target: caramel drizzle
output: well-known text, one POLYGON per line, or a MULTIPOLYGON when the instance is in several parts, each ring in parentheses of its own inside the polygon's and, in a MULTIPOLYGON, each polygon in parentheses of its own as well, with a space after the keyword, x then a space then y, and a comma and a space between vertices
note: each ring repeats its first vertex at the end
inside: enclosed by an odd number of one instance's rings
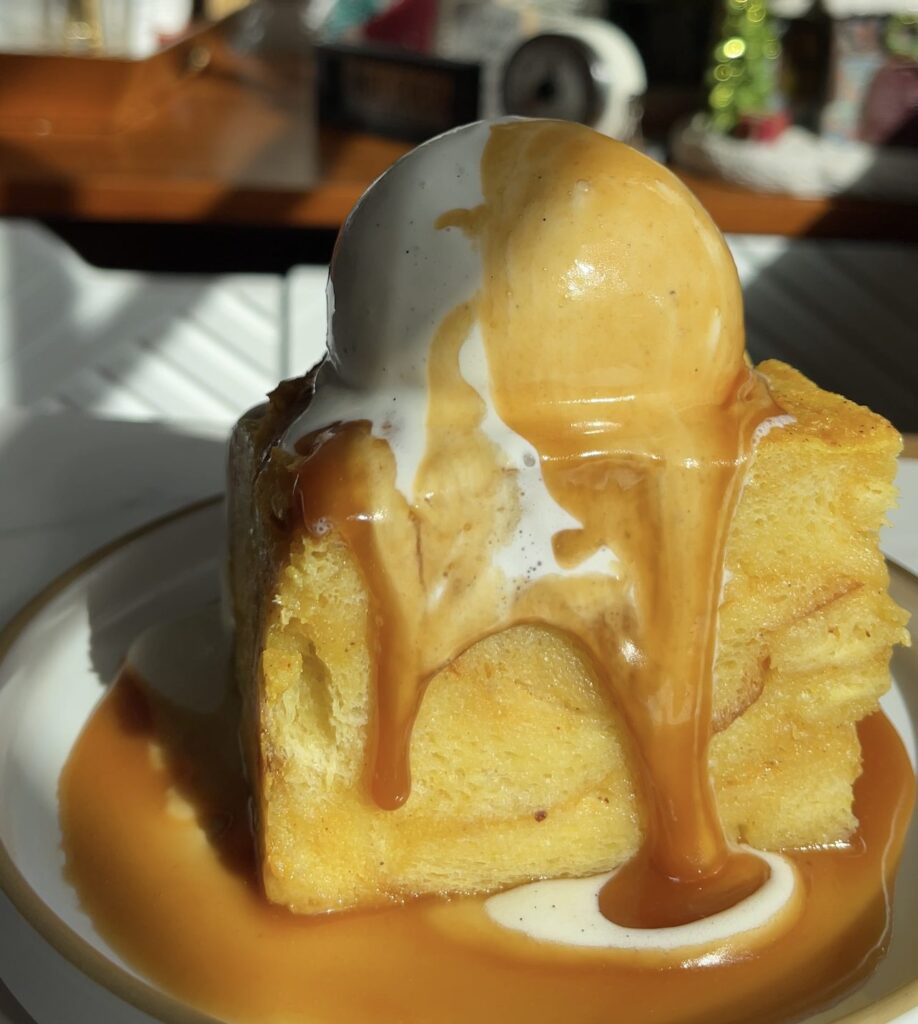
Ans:
POLYGON ((398 808, 410 794, 409 744, 412 724, 429 678, 483 636, 525 620, 562 630, 586 651, 629 728, 646 819, 643 850, 602 892, 602 911, 621 924, 650 927, 684 923, 731 905, 763 882, 763 862, 730 849, 719 820, 707 766, 717 620, 727 537, 759 424, 779 413, 764 384, 745 364, 740 298, 735 273, 722 239, 695 200, 668 173, 637 153, 578 126, 549 122, 495 126, 482 159, 483 206, 446 215, 438 226, 465 229, 480 247, 484 273, 480 295, 445 318, 431 345, 428 363, 428 438, 412 505, 395 489, 395 455, 366 423, 345 423, 303 440, 296 489, 308 531, 337 530, 356 559, 370 595, 370 638, 377 705, 369 756, 371 791, 380 808, 398 808), (459 352, 476 320, 482 327, 493 402, 502 421, 537 449, 548 493, 583 525, 553 537, 554 557, 569 569, 605 546, 619 558, 619 577, 544 575, 512 592, 491 563, 495 545, 509 541, 520 513, 516 473, 481 429, 486 404, 459 372, 459 352))
MULTIPOLYGON (((406 801, 410 788, 408 758, 411 730, 421 699, 419 627, 424 615, 416 560, 408 559, 397 568, 386 564, 385 551, 404 551, 406 524, 411 534, 415 525, 406 501, 395 488, 394 460, 387 443, 372 436, 370 422, 356 421, 332 426, 297 445, 307 455, 297 481, 296 492, 304 524, 318 536, 332 528, 344 539, 360 569, 369 597, 368 635, 372 676, 371 685, 376 701, 367 754, 371 791, 380 808, 395 809, 406 801)), ((418 548, 414 536, 409 536, 409 550, 418 548)))

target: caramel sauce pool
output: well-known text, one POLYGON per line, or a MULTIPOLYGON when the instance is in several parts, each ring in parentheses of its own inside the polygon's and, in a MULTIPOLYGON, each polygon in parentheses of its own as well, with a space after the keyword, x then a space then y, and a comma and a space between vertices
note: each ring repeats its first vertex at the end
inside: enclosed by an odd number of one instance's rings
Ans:
POLYGON ((590 1024, 615 1018, 634 1024, 660 1020, 672 1024, 754 1024, 787 1019, 844 992, 872 969, 885 947, 890 922, 887 896, 911 808, 914 777, 898 736, 882 714, 860 724, 865 770, 854 789, 860 828, 846 848, 792 853, 808 892, 802 917, 774 943, 733 961, 689 962, 670 969, 614 951, 576 951, 537 942, 499 928, 486 917, 482 899, 421 900, 391 909, 303 918, 266 903, 257 880, 247 812, 247 791, 239 768, 234 707, 209 716, 185 711, 147 693, 139 680, 125 672, 100 704, 74 748, 60 781, 60 812, 69 877, 99 932, 119 955, 165 991, 216 1018, 240 1024, 406 1022, 449 1024, 479 1020, 526 1024, 590 1024))

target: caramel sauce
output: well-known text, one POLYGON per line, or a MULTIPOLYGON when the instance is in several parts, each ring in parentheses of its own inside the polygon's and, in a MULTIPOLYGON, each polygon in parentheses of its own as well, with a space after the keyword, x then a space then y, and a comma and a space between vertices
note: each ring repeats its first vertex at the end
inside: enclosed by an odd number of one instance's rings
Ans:
POLYGON ((337 530, 355 555, 371 598, 370 645, 374 661, 376 709, 368 768, 374 800, 383 808, 397 808, 408 798, 410 729, 430 676, 483 636, 523 620, 560 628, 586 650, 629 728, 645 818, 643 851, 605 890, 600 904, 606 916, 620 924, 647 927, 679 924, 723 910, 762 885, 768 870, 760 859, 730 849, 721 828, 708 768, 715 642, 727 536, 759 424, 781 412, 745 361, 741 298, 732 260, 718 231, 691 195, 648 158, 579 126, 545 121, 494 126, 481 163, 483 206, 444 215, 438 227, 461 226, 480 248, 483 270, 480 294, 445 318, 428 355, 428 437, 412 503, 395 489, 395 459, 384 437, 371 437, 369 423, 340 424, 301 441, 297 491, 308 531, 337 530), (516 525, 499 517, 517 503, 513 470, 481 430, 486 404, 459 373, 460 350, 476 320, 483 334, 492 401, 503 423, 535 448, 550 497, 582 526, 555 533, 552 546, 559 566, 573 568, 605 547, 618 557, 618 583, 596 590, 596 573, 564 577, 545 567, 532 581, 497 581, 487 571, 492 551, 516 525), (462 481, 491 481, 463 494, 448 477, 462 481))
POLYGON ((462 1024, 475 1019, 541 1024, 563 1020, 585 1024, 607 1019, 610 1006, 628 1024, 665 1020, 671 1024, 756 1024, 787 1019, 840 995, 869 973, 884 951, 889 927, 889 894, 913 799, 914 776, 897 734, 881 714, 860 723, 865 771, 854 787, 860 830, 844 848, 791 852, 808 895, 800 917, 779 939, 756 950, 687 960, 672 970, 622 951, 586 951, 538 943, 494 925, 484 912, 482 899, 422 900, 385 910, 302 918, 267 903, 261 894, 247 812, 247 792, 237 755, 236 708, 231 700, 212 716, 185 711, 149 693, 142 681, 126 671, 99 705, 76 744, 60 781, 60 812, 68 874, 99 933, 133 967, 170 994, 219 1019, 240 1024, 269 1024, 289 1020, 362 1024, 369 1020, 462 1024))
POLYGON ((380 807, 395 809, 408 797, 407 749, 420 698, 421 653, 419 632, 423 615, 419 581, 409 560, 400 567, 386 563, 385 552, 403 552, 406 538, 410 549, 416 549, 408 505, 394 487, 395 469, 387 443, 371 436, 371 424, 363 420, 331 427, 297 446, 305 454, 304 467, 308 467, 308 483, 302 487, 300 478, 295 491, 304 523, 315 534, 334 529, 344 538, 359 565, 369 597, 368 637, 375 709, 367 759, 370 770, 369 786, 380 807), (398 685, 398 679, 410 679, 414 686, 398 685))

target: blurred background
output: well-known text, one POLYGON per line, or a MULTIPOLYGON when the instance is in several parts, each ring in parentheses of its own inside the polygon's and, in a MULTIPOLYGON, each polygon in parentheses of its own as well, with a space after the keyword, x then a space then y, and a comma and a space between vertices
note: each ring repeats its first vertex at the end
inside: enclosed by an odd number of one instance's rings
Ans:
POLYGON ((337 229, 367 184, 419 140, 480 116, 512 113, 569 118, 633 143, 669 165, 693 188, 728 237, 746 291, 749 345, 754 357, 790 360, 821 384, 874 407, 906 432, 918 430, 918 0, 163 0, 0 0, 0 562, 7 570, 0 620, 67 559, 150 516, 221 486, 223 441, 232 422, 283 377, 304 372, 324 351, 326 267, 337 229), (88 524, 75 551, 73 516, 88 524))
POLYGON ((0 0, 0 394, 7 406, 143 419, 193 416, 228 425, 280 377, 302 371, 322 346, 324 270, 337 228, 363 189, 413 143, 479 116, 513 113, 570 118, 636 144, 675 168, 728 233, 747 292, 750 345, 756 358, 773 354, 793 361, 824 385, 845 392, 885 413, 903 429, 918 430, 915 326, 918 222, 918 0, 111 0, 0 0))

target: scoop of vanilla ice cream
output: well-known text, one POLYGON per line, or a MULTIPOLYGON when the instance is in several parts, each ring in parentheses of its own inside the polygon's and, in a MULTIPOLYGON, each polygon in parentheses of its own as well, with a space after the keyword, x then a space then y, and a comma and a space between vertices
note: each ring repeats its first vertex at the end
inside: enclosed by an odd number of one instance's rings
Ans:
POLYGON ((429 141, 398 162, 369 189, 347 220, 335 250, 329 281, 328 361, 319 374, 315 401, 288 433, 288 441, 333 422, 365 418, 394 445, 399 463, 399 486, 408 496, 423 448, 428 350, 434 333, 449 311, 480 293, 476 327, 487 339, 487 367, 498 414, 514 431, 527 436, 530 421, 557 432, 643 434, 659 407, 670 413, 700 404, 717 406, 725 397, 743 361, 742 303, 736 272, 723 238, 697 200, 668 170, 636 151, 584 127, 563 122, 512 120, 472 124, 429 141))

